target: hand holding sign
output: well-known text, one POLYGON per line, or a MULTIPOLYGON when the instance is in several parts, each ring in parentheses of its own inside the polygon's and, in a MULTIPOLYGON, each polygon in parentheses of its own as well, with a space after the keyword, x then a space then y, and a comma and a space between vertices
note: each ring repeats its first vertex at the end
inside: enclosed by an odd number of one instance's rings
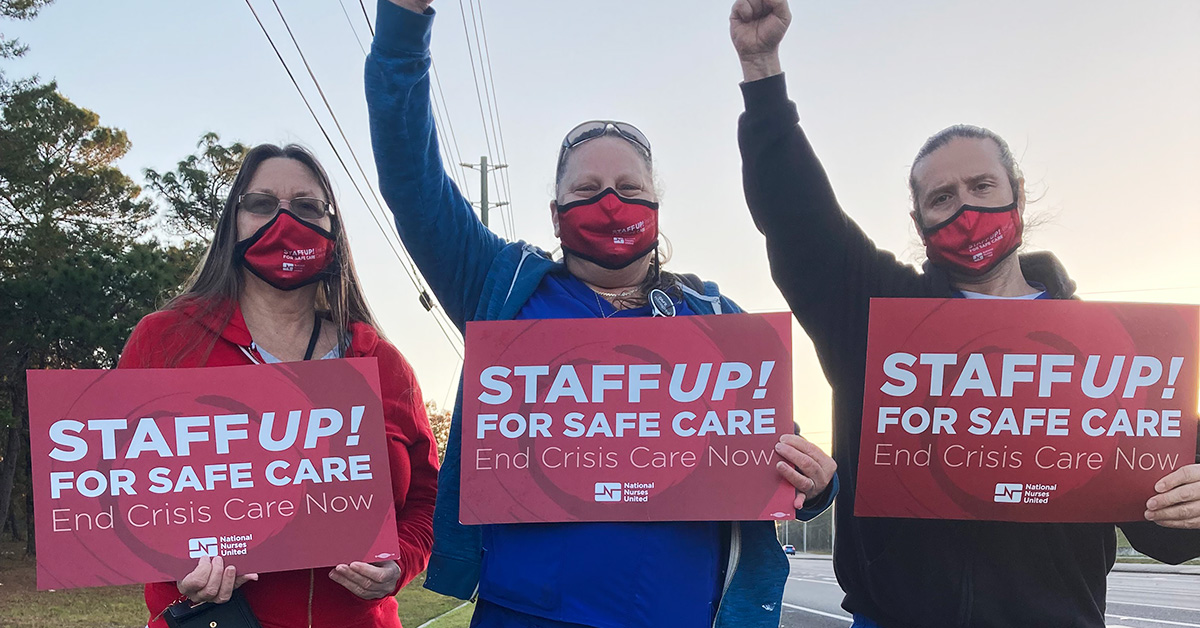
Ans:
POLYGON ((377 364, 372 358, 196 369, 135 369, 111 371, 32 371, 29 375, 35 494, 39 540, 39 587, 62 588, 131 582, 177 581, 178 589, 194 601, 222 600, 253 573, 331 565, 357 559, 376 561, 396 558, 397 536, 377 364), (327 535, 330 528, 356 530, 356 534, 327 535))
POLYGON ((195 604, 209 602, 224 603, 229 601, 234 590, 246 582, 258 580, 258 574, 249 574, 237 575, 234 565, 225 565, 222 557, 218 555, 212 558, 206 556, 199 559, 197 567, 182 580, 177 583, 178 590, 195 604))
POLYGON ((466 524, 565 521, 643 521, 793 519, 793 505, 822 492, 830 481, 834 462, 802 439, 791 437, 790 314, 730 314, 718 316, 596 320, 552 319, 469 323, 462 425, 463 467, 459 520, 466 524))
POLYGON ((807 500, 815 498, 825 491, 836 472, 836 462, 818 447, 799 435, 783 435, 774 450, 785 460, 777 463, 776 467, 779 474, 796 488, 798 494, 794 503, 795 509, 802 509, 807 500))
POLYGON ((1191 464, 1178 469, 1166 476, 1154 485, 1158 494, 1147 501, 1145 517, 1161 526, 1170 528, 1193 529, 1200 529, 1200 464, 1191 464))
POLYGON ((348 564, 341 564, 335 567, 329 574, 330 579, 340 584, 359 597, 368 600, 378 599, 391 595, 395 589, 401 575, 401 571, 396 561, 387 561, 372 563, 356 562, 348 564))
POLYGON ((872 299, 855 515, 1063 522, 1151 520, 1165 527, 1200 528, 1200 467, 1195 467, 1197 420, 1197 308, 1177 305, 1015 301, 981 304, 968 300, 872 299))

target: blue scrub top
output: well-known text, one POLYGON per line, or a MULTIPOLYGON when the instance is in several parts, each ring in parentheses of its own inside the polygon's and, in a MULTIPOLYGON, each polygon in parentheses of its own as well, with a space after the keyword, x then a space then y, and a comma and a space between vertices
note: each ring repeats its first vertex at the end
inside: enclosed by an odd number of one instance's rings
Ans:
MULTIPOLYGON (((647 523, 582 523, 487 525, 481 530, 484 553, 479 591, 480 599, 540 619, 531 625, 549 628, 571 625, 620 628, 675 626, 700 628, 711 626, 721 594, 722 546, 718 522, 655 522, 647 523)), ((651 316, 651 307, 618 310, 569 273, 550 273, 518 314, 517 319, 626 317, 651 316)), ((676 315, 694 315, 684 302, 675 300, 676 315)))

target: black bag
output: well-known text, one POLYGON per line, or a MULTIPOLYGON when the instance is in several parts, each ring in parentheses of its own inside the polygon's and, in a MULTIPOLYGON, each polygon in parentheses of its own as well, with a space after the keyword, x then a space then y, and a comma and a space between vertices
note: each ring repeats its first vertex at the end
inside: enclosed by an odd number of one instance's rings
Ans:
POLYGON ((174 604, 166 609, 163 616, 169 628, 262 628, 253 614, 246 600, 239 591, 235 590, 230 600, 224 604, 210 603, 194 605, 188 600, 174 604))

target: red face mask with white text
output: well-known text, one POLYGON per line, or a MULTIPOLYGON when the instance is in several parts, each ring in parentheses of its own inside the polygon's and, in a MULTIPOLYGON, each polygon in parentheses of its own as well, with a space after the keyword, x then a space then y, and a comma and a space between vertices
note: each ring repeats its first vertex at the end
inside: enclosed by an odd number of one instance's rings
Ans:
POLYGON ((558 206, 559 228, 562 247, 565 252, 611 270, 624 268, 655 249, 658 243, 658 202, 622 197, 612 188, 608 188, 595 196, 558 206))
POLYGON ((926 246, 926 253, 931 262, 948 269, 966 275, 977 276, 988 272, 1020 247, 1023 225, 1017 201, 1003 207, 987 208, 964 205, 950 218, 934 226, 922 229, 922 237, 926 246))
POLYGON ((292 290, 315 282, 323 278, 334 265, 335 255, 335 239, 334 234, 296 216, 286 209, 280 209, 274 218, 248 238, 237 243, 235 247, 235 258, 249 271, 278 290, 292 290))

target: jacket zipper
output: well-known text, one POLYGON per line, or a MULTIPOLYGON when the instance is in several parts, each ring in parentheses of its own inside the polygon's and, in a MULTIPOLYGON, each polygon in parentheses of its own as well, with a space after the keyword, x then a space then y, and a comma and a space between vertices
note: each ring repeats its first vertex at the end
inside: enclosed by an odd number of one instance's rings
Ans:
POLYGON ((308 628, 312 628, 313 624, 313 604, 315 581, 314 569, 310 569, 310 579, 308 596, 307 615, 307 624, 308 628))
POLYGON ((732 522, 730 536, 730 549, 729 558, 725 580, 722 590, 721 598, 719 602, 718 607, 713 619, 713 626, 715 627, 720 616, 724 600, 737 569, 737 565, 740 559, 740 538, 741 534, 739 522, 732 522))

